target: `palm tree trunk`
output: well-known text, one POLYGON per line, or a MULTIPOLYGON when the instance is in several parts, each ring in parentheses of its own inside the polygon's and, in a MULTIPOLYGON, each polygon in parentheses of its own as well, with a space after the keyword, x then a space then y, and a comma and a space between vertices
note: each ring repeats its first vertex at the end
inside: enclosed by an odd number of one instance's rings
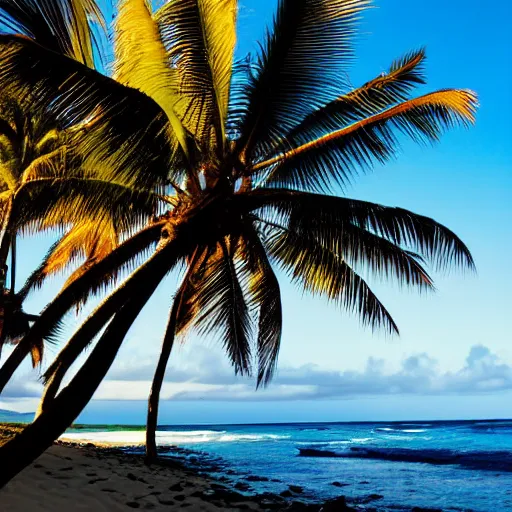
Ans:
POLYGON ((46 450, 72 423, 91 399, 94 393, 110 368, 129 329, 146 303, 162 280, 175 263, 180 252, 179 242, 175 239, 155 252, 151 260, 153 264, 145 263, 140 285, 113 318, 86 361, 70 382, 38 417, 18 435, 0 448, 0 488, 2 487, 46 450))
POLYGON ((12 219, 13 201, 12 197, 5 213, 4 221, 1 228, 0 251, 0 270, 6 267, 9 251, 11 247, 12 235, 12 219))
POLYGON ((16 233, 12 234, 11 253, 11 264, 10 275, 11 279, 10 286, 11 295, 14 296, 15 293, 16 279, 16 233))
POLYGON ((5 307, 5 298, 4 293, 6 289, 7 271, 8 270, 7 261, 12 240, 12 219, 13 199, 11 198, 9 202, 1 228, 0 237, 0 306, 2 310, 3 318, 2 327, 0 333, 0 351, 3 346, 7 337, 9 317, 7 309, 5 307))
POLYGON ((120 308, 127 302, 127 298, 134 294, 148 272, 148 266, 152 265, 153 257, 142 266, 117 289, 104 299, 98 307, 92 312, 59 353, 56 359, 49 367, 44 375, 48 380, 43 393, 36 416, 40 415, 57 394, 63 379, 70 367, 120 308))
POLYGON ((146 301, 134 298, 119 311, 111 322, 87 360, 82 367, 71 381, 54 400, 49 408, 42 413, 33 423, 29 425, 19 434, 0 448, 0 458, 3 462, 0 466, 0 489, 16 475, 45 451, 73 422, 90 400, 113 362, 126 334, 146 301))
POLYGON ((161 389, 165 375, 167 365, 175 339, 176 323, 181 294, 178 294, 174 301, 170 314, 166 332, 162 344, 162 348, 154 376, 148 401, 147 421, 146 430, 146 455, 145 460, 146 464, 150 464, 155 461, 157 457, 156 434, 160 396, 161 389))
POLYGON ((24 359, 30 352, 33 343, 45 337, 48 333, 49 326, 54 326, 56 321, 75 305, 85 290, 90 288, 90 283, 101 279, 113 269, 117 268, 124 262, 128 261, 150 243, 157 240, 162 227, 160 222, 155 224, 143 230, 126 241, 104 258, 97 263, 81 276, 60 292, 41 314, 28 333, 17 345, 15 349, 0 371, 0 394, 11 378, 14 372, 24 359))

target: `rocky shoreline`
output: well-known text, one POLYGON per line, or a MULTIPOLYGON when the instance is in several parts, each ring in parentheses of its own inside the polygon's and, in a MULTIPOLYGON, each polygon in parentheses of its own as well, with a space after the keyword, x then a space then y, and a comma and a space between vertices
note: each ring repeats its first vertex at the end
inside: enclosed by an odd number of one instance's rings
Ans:
MULTIPOLYGON (((70 503, 77 503, 81 506, 72 510, 111 511, 136 509, 149 510, 178 510, 203 511, 234 510, 305 512, 381 512, 395 510, 406 512, 441 512, 435 509, 412 508, 406 511, 402 508, 379 507, 380 494, 370 494, 362 498, 350 498, 343 495, 321 502, 301 487, 255 475, 238 472, 222 460, 203 453, 177 447, 169 447, 162 450, 165 454, 157 463, 149 467, 144 464, 142 446, 118 447, 81 442, 59 441, 39 459, 0 491, 0 503, 8 512, 45 511, 57 512, 70 510, 70 503), (266 482, 281 483, 283 489, 280 493, 258 491, 254 488, 266 482)), ((0 436, 8 437, 18 431, 0 424, 0 436)), ((333 486, 341 489, 345 485, 341 482, 332 482, 333 486)))

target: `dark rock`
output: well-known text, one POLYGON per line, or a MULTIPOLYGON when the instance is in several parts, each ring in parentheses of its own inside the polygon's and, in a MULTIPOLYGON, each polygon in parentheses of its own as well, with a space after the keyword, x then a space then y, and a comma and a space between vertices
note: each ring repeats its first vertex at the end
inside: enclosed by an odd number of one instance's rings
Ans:
POLYGON ((293 493, 289 490, 284 490, 279 494, 281 497, 288 498, 293 496, 293 493))
POLYGON ((279 482, 277 483, 283 482, 281 480, 277 479, 271 479, 272 482, 279 482))
POLYGON ((350 485, 351 484, 346 483, 342 483, 338 481, 335 481, 330 484, 336 487, 342 487, 350 485))
POLYGON ((216 490, 224 490, 228 488, 224 485, 215 483, 212 483, 210 486, 211 489, 216 490))
POLYGON ((348 507, 344 495, 334 499, 329 500, 320 508, 320 512, 345 512, 354 511, 353 507, 348 507))
POLYGON ((169 490, 172 491, 179 492, 183 491, 183 486, 179 483, 177 483, 169 487, 169 490))
POLYGON ((280 511, 278 510, 283 510, 283 505, 280 503, 276 503, 275 501, 263 500, 259 502, 261 506, 265 510, 275 510, 280 511))
POLYGON ((93 479, 88 482, 90 484, 94 484, 101 481, 105 481, 109 479, 107 478, 95 478, 97 479, 93 479))
POLYGON ((34 468, 40 469, 38 468, 43 468, 44 466, 40 464, 34 464, 34 468))
POLYGON ((140 504, 137 502, 133 501, 131 502, 127 502, 126 505, 127 506, 131 508, 140 508, 140 504))
POLYGON ((298 501, 294 501, 286 508, 286 512, 318 512, 319 510, 319 506, 317 505, 308 504, 298 501))
POLYGON ((69 471, 73 470, 73 467, 72 466, 68 466, 66 467, 60 468, 59 471, 69 471))
POLYGON ((234 486, 235 489, 242 491, 250 491, 251 489, 251 488, 248 484, 241 482, 237 482, 234 486))
POLYGON ((295 493, 303 493, 303 487, 295 485, 289 485, 289 490, 295 493))
POLYGON ((137 481, 137 476, 132 473, 127 473, 126 477, 131 480, 133 481, 137 481))
POLYGON ((182 503, 180 507, 183 508, 185 508, 191 506, 191 504, 189 503, 182 503))
POLYGON ((182 494, 180 495, 173 496, 175 497, 173 498, 177 501, 184 501, 186 498, 186 496, 182 494))
POLYGON ((364 485, 371 483, 368 481, 360 481, 359 484, 364 485))
POLYGON ((247 477, 246 480, 250 482, 268 482, 269 480, 268 478, 255 475, 251 475, 247 477))

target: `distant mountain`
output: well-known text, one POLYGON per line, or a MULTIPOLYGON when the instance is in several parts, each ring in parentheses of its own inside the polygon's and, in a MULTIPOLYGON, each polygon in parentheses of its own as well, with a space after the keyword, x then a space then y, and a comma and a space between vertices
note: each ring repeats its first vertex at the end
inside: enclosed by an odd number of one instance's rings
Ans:
POLYGON ((0 422, 7 423, 28 423, 32 421, 34 417, 35 412, 25 413, 20 413, 13 411, 8 410, 0 409, 0 422))

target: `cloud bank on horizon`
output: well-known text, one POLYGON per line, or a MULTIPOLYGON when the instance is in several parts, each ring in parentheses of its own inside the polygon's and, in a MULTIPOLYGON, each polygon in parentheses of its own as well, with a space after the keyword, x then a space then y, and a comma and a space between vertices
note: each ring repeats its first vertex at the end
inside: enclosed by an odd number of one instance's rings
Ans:
MULTIPOLYGON (((503 361, 486 346, 476 345, 471 348, 463 366, 456 371, 441 372, 436 361, 425 353, 410 356, 403 360, 398 370, 391 373, 385 371, 385 360, 369 357, 364 371, 338 371, 326 370, 313 363, 297 367, 281 367, 272 383, 267 389, 256 391, 253 381, 236 377, 224 358, 213 350, 205 347, 194 347, 193 356, 186 358, 179 368, 171 365, 168 369, 161 396, 162 400, 255 401, 278 401, 351 398, 377 396, 418 395, 458 395, 481 394, 512 390, 512 366, 503 361)), ((94 397, 97 400, 147 400, 155 363, 150 359, 146 360, 134 359, 122 362, 112 369, 94 397)), ((12 403, 17 400, 39 398, 43 387, 33 373, 20 376, 13 380, 4 391, 2 399, 12 403)))

